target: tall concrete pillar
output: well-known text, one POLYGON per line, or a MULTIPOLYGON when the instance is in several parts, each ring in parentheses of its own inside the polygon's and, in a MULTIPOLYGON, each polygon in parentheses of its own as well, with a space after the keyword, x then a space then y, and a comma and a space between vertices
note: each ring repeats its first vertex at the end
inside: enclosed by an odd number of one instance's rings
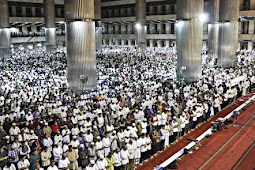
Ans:
POLYGON ((10 53, 11 43, 11 32, 9 24, 9 13, 8 0, 2 0, 0 4, 0 38, 0 59, 3 58, 9 57, 10 53))
POLYGON ((120 30, 119 31, 119 26, 120 25, 116 24, 114 26, 115 31, 114 29, 115 33, 115 34, 119 34, 120 30))
POLYGON ((127 24, 127 34, 132 34, 132 28, 133 30, 132 26, 134 25, 130 24, 127 24))
POLYGON ((255 24, 254 20, 250 20, 249 23, 249 34, 254 34, 255 32, 254 33, 255 24))
POLYGON ((152 23, 148 24, 151 26, 149 26, 150 32, 150 34, 154 34, 155 32, 155 25, 152 23))
POLYGON ((248 51, 254 50, 253 49, 253 42, 248 42, 248 51))
POLYGON ((95 4, 95 19, 97 20, 96 29, 96 49, 99 51, 103 50, 102 49, 102 29, 101 14, 101 0, 94 0, 95 4))
POLYGON ((89 90, 96 89, 97 84, 96 65, 96 52, 95 31, 94 12, 94 0, 65 0, 65 9, 66 25, 67 39, 66 37, 67 42, 68 74, 68 80, 69 86, 75 93, 79 93, 84 90, 89 90))
POLYGON ((35 52, 38 48, 38 45, 35 41, 33 44, 33 49, 35 52))
POLYGON ((149 40, 149 44, 151 48, 154 47, 153 40, 151 40, 153 39, 149 40))
POLYGON ((50 53, 51 52, 53 52, 56 47, 56 34, 55 17, 55 7, 54 0, 44 0, 44 8, 45 30, 46 47, 46 51, 50 53))
POLYGON ((218 22, 219 22, 219 5, 220 1, 218 0, 209 0, 209 5, 208 3, 209 10, 209 15, 208 32, 208 57, 213 60, 215 60, 217 57, 218 59, 218 48, 219 30, 219 26, 220 26, 218 22))
POLYGON ((255 0, 250 0, 250 10, 255 10, 255 0))
POLYGON ((128 39, 128 46, 131 46, 132 44, 132 40, 128 39))
POLYGON ((169 48, 170 46, 170 41, 169 40, 165 40, 165 47, 169 48))
POLYGON ((203 30, 203 22, 199 21, 199 17, 203 12, 203 8, 204 0, 177 0, 177 19, 179 19, 177 26, 177 54, 178 58, 177 65, 177 77, 179 80, 184 78, 186 82, 193 82, 199 79, 202 75, 202 52, 203 30))
POLYGON ((113 45, 113 42, 111 38, 109 40, 109 45, 113 45))
POLYGON ((171 24, 170 23, 166 23, 166 34, 170 34, 171 32, 171 24))
POLYGON ((162 31, 163 27, 162 23, 158 23, 157 26, 158 30, 157 31, 158 34, 162 34, 163 30, 162 31))
POLYGON ((106 45, 107 44, 106 39, 103 39, 103 45, 106 45))
POLYGON ((121 39, 121 46, 124 46, 125 44, 125 40, 123 39, 121 39))
POLYGON ((109 34, 113 34, 113 24, 109 24, 108 26, 108 30, 109 34))
POLYGON ((236 64, 237 59, 236 54, 236 53, 238 46, 238 33, 239 5, 239 0, 220 0, 220 6, 219 19, 220 23, 219 32, 219 42, 218 61, 218 65, 224 67, 222 68, 227 68, 234 67, 236 64))
POLYGON ((121 34, 126 34, 126 25, 125 24, 121 24, 121 34))
POLYGON ((136 0, 136 37, 137 45, 139 50, 144 51, 146 48, 146 0, 136 0))

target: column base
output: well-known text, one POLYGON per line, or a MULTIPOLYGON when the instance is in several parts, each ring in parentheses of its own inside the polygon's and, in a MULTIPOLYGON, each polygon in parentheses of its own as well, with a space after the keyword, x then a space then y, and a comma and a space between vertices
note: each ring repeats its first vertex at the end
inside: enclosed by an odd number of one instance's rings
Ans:
POLYGON ((7 57, 10 57, 10 48, 0 48, 0 60, 1 60, 7 57))
POLYGON ((55 46, 47 45, 46 46, 46 52, 49 53, 55 53, 56 51, 56 47, 55 46))

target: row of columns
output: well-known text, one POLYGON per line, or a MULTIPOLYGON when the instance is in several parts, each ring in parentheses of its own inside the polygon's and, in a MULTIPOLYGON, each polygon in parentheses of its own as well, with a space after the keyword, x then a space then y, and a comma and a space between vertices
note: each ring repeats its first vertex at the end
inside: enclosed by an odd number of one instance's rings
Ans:
MULTIPOLYGON (((66 23, 67 41, 68 71, 68 74, 67 78, 71 89, 76 92, 80 92, 85 89, 86 90, 90 90, 96 88, 97 81, 96 74, 96 45, 98 50, 101 50, 102 46, 102 35, 101 12, 101 0, 75 0, 77 1, 69 0, 65 0, 66 23), (97 29, 95 26, 95 19, 97 22, 97 29), (97 45, 95 40, 97 36, 97 45), (96 5, 96 11, 95 8, 95 3, 96 5)), ((0 9, 0 57, 9 57, 9 53, 11 45, 11 41, 9 21, 9 13, 8 0, 1 0, 0 9)), ((45 24, 46 52, 52 52, 56 47, 56 37, 55 14, 55 7, 54 0, 43 0, 44 8, 45 20, 45 24)))
MULTIPOLYGON (((202 50, 203 28, 203 23, 199 19, 203 12, 203 0, 196 0, 192 1, 188 0, 177 0, 177 18, 179 21, 177 28, 177 54, 178 58, 177 67, 177 79, 185 79, 186 82, 193 82, 199 79, 202 75, 202 64, 202 50)), ((228 68, 232 67, 236 65, 236 53, 238 42, 238 30, 239 8, 239 0, 209 0, 210 5, 210 17, 208 38, 209 56, 218 60, 218 65, 224 68, 228 68)))

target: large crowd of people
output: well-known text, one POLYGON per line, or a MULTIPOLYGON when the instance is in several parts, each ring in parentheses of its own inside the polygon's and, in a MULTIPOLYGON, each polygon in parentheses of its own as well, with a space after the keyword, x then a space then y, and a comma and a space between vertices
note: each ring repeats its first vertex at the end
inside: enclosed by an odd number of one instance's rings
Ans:
POLYGON ((35 51, 14 49, 10 58, 3 58, 0 63, 0 168, 4 170, 43 170, 71 169, 102 170, 124 170, 133 169, 139 164, 176 141, 191 130, 199 127, 202 122, 207 120, 236 99, 250 91, 255 82, 254 52, 242 52, 238 54, 238 66, 227 70, 217 67, 211 67, 204 65, 202 78, 195 83, 187 84, 183 81, 175 80, 176 56, 171 50, 148 49, 145 53, 138 53, 133 47, 117 48, 108 47, 97 54, 98 70, 98 85, 97 90, 76 95, 70 92, 66 78, 67 66, 67 61, 65 53, 49 54, 40 49, 35 51))

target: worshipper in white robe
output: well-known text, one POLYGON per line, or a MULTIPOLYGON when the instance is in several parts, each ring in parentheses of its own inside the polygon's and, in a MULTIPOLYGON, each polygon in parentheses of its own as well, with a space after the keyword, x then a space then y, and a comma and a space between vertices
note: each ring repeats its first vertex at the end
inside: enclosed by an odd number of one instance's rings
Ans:
POLYGON ((101 136, 97 136, 97 140, 95 144, 96 149, 98 156, 101 155, 105 155, 104 152, 104 146, 102 141, 100 137, 101 136))
POLYGON ((63 157, 59 160, 58 165, 59 170, 60 169, 64 169, 69 170, 70 163, 69 159, 65 156, 65 154, 60 157, 63 157))
POLYGON ((30 161, 29 163, 28 159, 26 159, 26 156, 22 156, 21 160, 19 161, 17 165, 18 167, 18 169, 27 170, 29 170, 30 165, 30 161))
POLYGON ((137 136, 134 141, 133 140, 135 147, 136 145, 135 156, 134 157, 135 161, 135 165, 138 165, 140 163, 141 153, 141 147, 142 143, 140 139, 139 140, 137 136))
POLYGON ((129 153, 126 144, 120 152, 121 159, 122 169, 124 170, 128 170, 129 156, 128 158, 129 153))
POLYGON ((105 156, 108 156, 109 153, 111 148, 110 149, 111 145, 111 141, 109 137, 108 138, 108 134, 106 134, 105 137, 103 137, 102 141, 104 146, 104 150, 105 156))
POLYGON ((89 170, 99 170, 98 166, 96 165, 94 160, 91 160, 89 165, 84 169, 89 170))
POLYGON ((49 151, 53 151, 52 150, 53 141, 52 140, 47 134, 43 140, 43 145, 49 149, 49 151))
POLYGON ((106 168, 108 165, 107 161, 104 156, 105 155, 100 155, 98 161, 97 159, 96 164, 99 169, 100 170, 106 170, 106 168))
POLYGON ((121 164, 122 166, 121 161, 121 157, 120 148, 117 148, 113 155, 115 160, 114 167, 115 170, 120 170, 121 168, 121 164))

